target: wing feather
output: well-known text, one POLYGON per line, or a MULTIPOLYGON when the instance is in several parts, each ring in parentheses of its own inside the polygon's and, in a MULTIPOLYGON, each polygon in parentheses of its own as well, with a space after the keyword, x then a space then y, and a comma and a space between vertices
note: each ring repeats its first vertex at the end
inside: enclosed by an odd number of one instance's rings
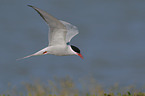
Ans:
POLYGON ((39 13, 40 15, 45 21, 49 26, 49 46, 58 45, 66 44, 66 35, 67 31, 65 25, 63 24, 58 20, 57 19, 46 12, 40 9, 30 5, 27 6, 31 7, 39 13))
POLYGON ((60 22, 64 24, 67 30, 66 39, 66 43, 69 43, 74 36, 76 36, 79 32, 76 26, 73 25, 67 22, 60 20, 60 22))

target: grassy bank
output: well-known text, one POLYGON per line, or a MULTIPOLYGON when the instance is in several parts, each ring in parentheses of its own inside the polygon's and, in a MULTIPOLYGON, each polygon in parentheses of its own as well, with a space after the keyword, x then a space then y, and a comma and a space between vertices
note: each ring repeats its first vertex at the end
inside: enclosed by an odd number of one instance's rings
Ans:
POLYGON ((32 84, 25 83, 21 84, 23 85, 23 91, 18 89, 17 87, 13 88, 14 89, 9 89, 9 91, 5 92, 2 94, 0 96, 145 96, 145 92, 144 88, 138 89, 133 86, 119 87, 119 85, 118 84, 114 84, 114 85, 108 88, 107 89, 96 82, 96 80, 92 79, 87 80, 87 82, 80 80, 80 85, 78 89, 78 85, 75 84, 71 78, 67 77, 68 78, 61 78, 53 80, 48 80, 48 84, 44 84, 41 82, 36 82, 32 84))

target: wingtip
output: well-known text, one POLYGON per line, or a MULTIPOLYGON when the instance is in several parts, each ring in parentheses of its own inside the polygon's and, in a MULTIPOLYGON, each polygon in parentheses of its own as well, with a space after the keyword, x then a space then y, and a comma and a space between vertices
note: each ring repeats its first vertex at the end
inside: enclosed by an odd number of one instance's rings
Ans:
POLYGON ((33 7, 32 5, 28 5, 26 6, 33 7))

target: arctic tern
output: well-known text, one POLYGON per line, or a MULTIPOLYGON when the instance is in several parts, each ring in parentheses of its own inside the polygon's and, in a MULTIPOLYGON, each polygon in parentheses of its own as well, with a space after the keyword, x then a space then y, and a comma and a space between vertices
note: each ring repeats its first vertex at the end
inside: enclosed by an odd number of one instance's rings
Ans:
POLYGON ((30 7, 31 7, 39 13, 39 14, 44 20, 48 25, 49 27, 49 43, 48 47, 45 48, 31 55, 25 56, 27 57, 19 58, 22 59, 27 58, 33 56, 49 54, 51 54, 59 56, 76 55, 80 56, 83 60, 83 56, 81 54, 80 49, 72 45, 70 45, 70 41, 73 37, 79 33, 77 27, 67 22, 60 20, 57 19, 51 15, 44 11, 38 8, 31 5, 27 5, 30 7))

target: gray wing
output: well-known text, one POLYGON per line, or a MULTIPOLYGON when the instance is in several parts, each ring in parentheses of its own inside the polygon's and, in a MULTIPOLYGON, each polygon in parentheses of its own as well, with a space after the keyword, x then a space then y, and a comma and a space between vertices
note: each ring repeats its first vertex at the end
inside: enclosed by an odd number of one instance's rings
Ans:
POLYGON ((79 32, 76 26, 73 25, 67 22, 60 20, 60 22, 64 24, 67 30, 66 39, 66 43, 69 43, 72 38, 79 33, 79 32))
POLYGON ((49 46, 57 45, 61 45, 66 44, 66 35, 67 31, 65 26, 63 25, 65 24, 63 24, 58 20, 46 12, 40 9, 30 5, 27 6, 31 7, 39 13, 40 15, 46 22, 49 26, 49 46))

